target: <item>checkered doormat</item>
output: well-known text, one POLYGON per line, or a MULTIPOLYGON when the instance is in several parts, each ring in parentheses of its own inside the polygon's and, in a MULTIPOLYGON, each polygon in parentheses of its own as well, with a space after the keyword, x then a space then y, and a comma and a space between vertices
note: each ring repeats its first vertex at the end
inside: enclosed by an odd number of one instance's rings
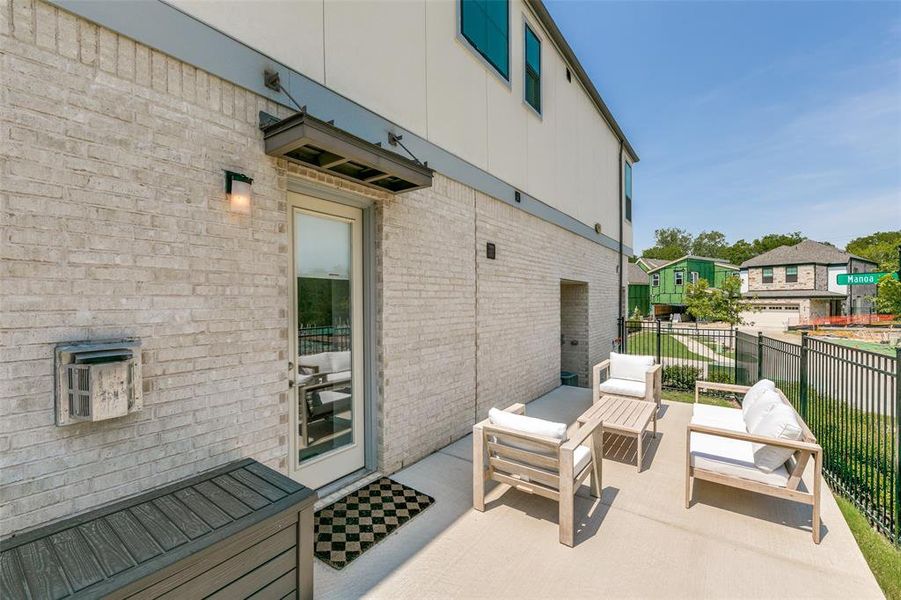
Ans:
POLYGON ((316 540, 315 545, 315 556, 336 569, 341 569, 402 525, 430 506, 435 501, 432 497, 387 478, 381 478, 316 512, 315 519, 316 540))

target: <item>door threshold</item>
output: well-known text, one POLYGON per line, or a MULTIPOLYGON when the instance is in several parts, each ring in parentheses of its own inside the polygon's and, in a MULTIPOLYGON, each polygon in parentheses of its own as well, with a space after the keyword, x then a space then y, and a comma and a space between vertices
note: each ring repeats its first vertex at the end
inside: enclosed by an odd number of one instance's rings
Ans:
POLYGON ((364 468, 353 472, 330 483, 316 490, 319 497, 314 506, 314 510, 318 510, 333 503, 333 502, 383 476, 380 472, 370 469, 364 468))

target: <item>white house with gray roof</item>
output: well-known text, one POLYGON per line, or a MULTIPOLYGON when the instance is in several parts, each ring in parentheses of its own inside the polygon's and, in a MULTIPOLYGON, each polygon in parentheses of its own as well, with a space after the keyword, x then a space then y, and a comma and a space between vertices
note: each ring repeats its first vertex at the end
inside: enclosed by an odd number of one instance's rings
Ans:
POLYGON ((877 263, 841 250, 832 245, 807 239, 793 246, 784 245, 746 261, 741 266, 742 292, 755 309, 743 314, 745 322, 760 328, 782 328, 824 317, 869 313, 872 308, 872 298, 876 291, 874 285, 840 285, 836 279, 839 274, 876 271, 877 263))

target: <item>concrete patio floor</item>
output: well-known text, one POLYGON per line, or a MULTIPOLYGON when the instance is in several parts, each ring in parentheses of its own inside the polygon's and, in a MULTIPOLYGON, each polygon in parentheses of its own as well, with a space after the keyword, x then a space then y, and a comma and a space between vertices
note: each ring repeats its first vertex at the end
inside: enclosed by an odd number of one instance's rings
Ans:
MULTIPOLYGON (((394 479, 435 497, 434 505, 339 572, 316 560, 314 573, 317 598, 590 598, 610 597, 725 598, 883 598, 881 592, 826 486, 822 506, 823 538, 819 547, 811 541, 809 506, 697 481, 690 510, 683 507, 685 432, 693 406, 665 402, 658 424, 658 438, 647 443, 645 471, 636 473, 634 443, 610 444, 603 465, 603 494, 600 503, 588 495, 587 481, 576 500, 576 545, 572 549, 558 544, 556 503, 500 485, 493 487, 484 514, 471 508, 471 435, 393 475, 394 479)), ((591 404, 587 389, 562 387, 527 405, 527 414, 571 423, 591 404)))

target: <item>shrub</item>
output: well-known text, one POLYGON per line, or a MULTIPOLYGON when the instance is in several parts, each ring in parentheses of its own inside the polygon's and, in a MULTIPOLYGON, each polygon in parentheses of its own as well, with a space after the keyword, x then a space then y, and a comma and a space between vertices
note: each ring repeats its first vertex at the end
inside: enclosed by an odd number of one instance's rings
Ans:
POLYGON ((662 380, 662 384, 664 387, 680 389, 693 390, 695 386, 695 383, 700 376, 701 369, 696 367, 685 365, 673 365, 663 367, 662 380))

